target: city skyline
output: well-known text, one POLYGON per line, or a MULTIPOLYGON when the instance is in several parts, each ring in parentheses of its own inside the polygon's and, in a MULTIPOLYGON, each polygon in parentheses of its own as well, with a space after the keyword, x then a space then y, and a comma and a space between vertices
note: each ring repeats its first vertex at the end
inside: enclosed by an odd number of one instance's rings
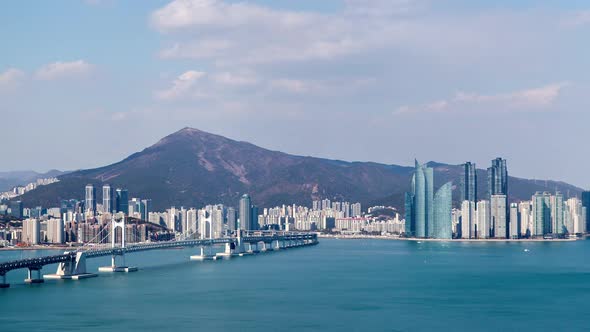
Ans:
POLYGON ((193 126, 289 153, 340 159, 411 165, 413 158, 459 164, 468 158, 478 164, 486 164, 490 156, 502 155, 511 160, 512 175, 565 181, 590 188, 590 178, 581 166, 589 162, 573 143, 587 141, 589 133, 581 126, 587 119, 588 64, 583 55, 588 46, 577 41, 588 33, 587 4, 576 2, 529 1, 492 3, 454 0, 441 2, 417 1, 390 2, 376 1, 249 1, 238 7, 227 1, 147 1, 136 4, 105 0, 57 4, 14 2, 5 5, 1 17, 6 27, 1 33, 7 43, 0 65, 2 116, 14 125, 6 127, 6 136, 19 138, 19 146, 6 145, 5 153, 10 156, 2 166, 3 170, 56 168, 66 170, 97 167, 120 160, 170 132, 184 126, 193 126), (27 117, 52 127, 40 140, 25 134, 30 128, 27 117), (88 122, 112 132, 126 132, 131 124, 137 133, 121 140, 115 135, 103 135, 104 130, 88 130, 88 122), (338 137, 340 144, 332 144, 333 130, 324 130, 327 122, 331 128, 357 129, 355 135, 338 137), (91 158, 55 154, 55 146, 65 151, 81 151, 82 145, 85 151, 95 151, 91 158), (268 35, 269 45, 251 39, 258 34, 268 35), (26 15, 39 24, 30 25, 18 18, 26 15), (254 15, 252 20, 238 20, 244 12, 254 15), (519 144, 535 137, 537 144, 519 144), (264 29, 275 24, 282 29, 264 29), (457 142, 463 143, 460 149, 453 149, 457 142))

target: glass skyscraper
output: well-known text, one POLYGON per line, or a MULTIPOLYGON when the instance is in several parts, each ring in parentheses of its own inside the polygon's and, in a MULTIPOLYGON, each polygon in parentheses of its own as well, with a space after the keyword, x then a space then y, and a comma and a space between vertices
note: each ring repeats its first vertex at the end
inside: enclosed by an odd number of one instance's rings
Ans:
MULTIPOLYGON (((241 198, 239 202, 239 229, 244 230, 255 230, 256 228, 254 224, 253 217, 253 212, 251 200, 250 196, 248 194, 244 194, 241 198)), ((256 221, 257 224, 257 219, 256 221)), ((257 214, 256 217, 257 218, 257 214)))
MULTIPOLYGON (((411 232, 409 236, 424 238, 430 235, 428 228, 429 224, 432 228, 433 202, 433 169, 424 165, 420 165, 416 159, 415 164, 415 171, 412 179, 411 190, 412 192, 406 195, 406 207, 410 207, 410 228, 411 232)), ((409 214, 407 210, 405 214, 409 214)))
POLYGON ((421 165, 415 160, 415 169, 411 184, 411 192, 405 194, 405 207, 406 223, 405 227, 406 235, 411 237, 426 238, 452 238, 452 233, 451 213, 452 195, 452 186, 450 182, 441 187, 434 198, 434 181, 433 168, 421 165))
POLYGON ((508 176, 507 169, 506 160, 501 158, 497 158, 492 161, 492 166, 488 168, 488 196, 495 195, 508 195, 508 176))
POLYGON ((551 232, 551 195, 546 192, 542 193, 538 192, 534 194, 532 208, 533 206, 533 216, 534 220, 533 231, 533 236, 542 236, 551 232))
POLYGON ((452 221, 451 217, 452 211, 452 182, 448 182, 441 186, 434 196, 434 201, 433 231, 431 232, 429 237, 440 239, 452 239, 452 221))
POLYGON ((116 202, 115 206, 116 212, 122 212, 127 215, 129 213, 129 209, 128 200, 129 202, 128 194, 128 190, 118 188, 116 191, 116 202))
POLYGON ((477 171, 475 163, 467 162, 463 165, 463 171, 461 175, 461 202, 466 201, 477 202, 477 171))

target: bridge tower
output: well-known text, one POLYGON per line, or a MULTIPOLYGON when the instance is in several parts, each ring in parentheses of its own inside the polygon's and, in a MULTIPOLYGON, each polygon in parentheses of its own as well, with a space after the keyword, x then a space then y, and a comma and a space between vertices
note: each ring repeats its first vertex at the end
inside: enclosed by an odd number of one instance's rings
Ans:
POLYGON ((134 272, 138 270, 137 267, 130 267, 125 265, 125 253, 126 249, 125 244, 125 239, 126 227, 125 222, 127 217, 126 216, 121 219, 117 220, 113 217, 111 221, 111 266, 99 267, 99 272, 134 272), (121 243, 120 247, 118 247, 116 235, 117 229, 121 229, 121 243), (117 266, 117 256, 121 257, 122 264, 117 266))

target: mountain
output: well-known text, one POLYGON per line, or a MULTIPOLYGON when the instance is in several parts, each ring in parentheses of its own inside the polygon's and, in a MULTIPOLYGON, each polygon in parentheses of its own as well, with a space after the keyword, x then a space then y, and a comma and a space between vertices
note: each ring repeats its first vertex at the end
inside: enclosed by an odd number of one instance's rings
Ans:
POLYGON ((58 170, 51 170, 45 173, 40 173, 30 170, 20 171, 0 172, 0 192, 8 191, 16 186, 25 185, 29 183, 34 182, 38 179, 56 177, 62 175, 66 173, 58 170))
MULTIPOLYGON (((96 186, 108 183, 116 187, 128 188, 130 197, 152 198, 154 210, 163 210, 171 206, 199 207, 205 204, 221 203, 236 206, 240 196, 248 192, 257 206, 268 207, 285 204, 310 205, 312 200, 326 198, 361 202, 365 206, 374 204, 395 206, 403 209, 404 192, 409 190, 412 167, 365 162, 351 162, 293 155, 261 148, 246 142, 237 141, 191 128, 185 128, 162 139, 155 144, 117 163, 100 168, 77 171, 59 176, 60 182, 41 187, 20 197, 26 206, 56 206, 61 199, 83 198, 85 185, 90 182, 96 186)), ((511 177, 509 181, 509 192, 514 200, 528 199, 536 191, 558 190, 571 195, 580 195, 581 189, 563 182, 547 181, 538 182, 511 177)), ((435 167, 435 188, 448 181, 459 183, 461 166, 430 162, 430 166, 435 167)), ((481 198, 485 189, 485 171, 479 169, 478 178, 481 198)), ((100 189, 97 189, 99 203, 101 198, 100 189)), ((458 190, 454 190, 454 195, 458 197, 458 190)))

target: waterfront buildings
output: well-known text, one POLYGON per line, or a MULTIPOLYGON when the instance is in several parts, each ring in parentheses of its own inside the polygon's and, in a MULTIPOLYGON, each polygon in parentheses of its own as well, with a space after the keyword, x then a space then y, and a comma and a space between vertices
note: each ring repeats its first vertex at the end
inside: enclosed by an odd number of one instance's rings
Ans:
POLYGON ((115 205, 115 211, 117 212, 121 212, 127 215, 129 212, 129 205, 128 190, 119 188, 117 190, 116 188, 115 205))
POLYGON ((463 165, 463 169, 461 175, 461 183, 460 181, 461 188, 460 195, 461 193, 460 202, 466 201, 477 202, 477 171, 475 163, 467 162, 463 165))
POLYGON ((503 194, 495 194, 491 196, 490 204, 491 212, 491 237, 498 238, 507 238, 508 235, 507 230, 507 196, 503 194))
POLYGON ((491 198, 491 195, 508 195, 508 176, 506 160, 507 159, 497 158, 492 161, 492 165, 488 169, 488 194, 491 198))
POLYGON ((35 245, 41 243, 41 232, 40 234, 41 227, 39 219, 27 219, 23 221, 22 234, 22 242, 31 245, 35 245))
POLYGON ((95 216, 96 212, 96 191, 93 185, 92 184, 88 184, 85 189, 85 211, 86 215, 91 217, 95 216))
POLYGON ((448 182, 441 186, 434 196, 433 205, 434 214, 433 217, 433 226, 431 231, 429 228, 429 237, 439 239, 452 239, 452 222, 451 218, 452 210, 452 182, 448 182))
POLYGON ((437 200, 434 199, 433 188, 434 177, 432 168, 422 165, 415 161, 415 169, 411 184, 411 192, 405 195, 406 200, 405 204, 406 210, 406 235, 411 237, 426 238, 437 238, 443 235, 445 239, 447 234, 452 232, 451 211, 451 182, 442 186, 437 193, 437 200), (435 210, 438 211, 436 219, 434 215, 435 210))
POLYGON ((103 193, 102 208, 104 213, 112 213, 114 210, 114 202, 113 191, 109 184, 107 184, 103 186, 102 195, 103 193))

